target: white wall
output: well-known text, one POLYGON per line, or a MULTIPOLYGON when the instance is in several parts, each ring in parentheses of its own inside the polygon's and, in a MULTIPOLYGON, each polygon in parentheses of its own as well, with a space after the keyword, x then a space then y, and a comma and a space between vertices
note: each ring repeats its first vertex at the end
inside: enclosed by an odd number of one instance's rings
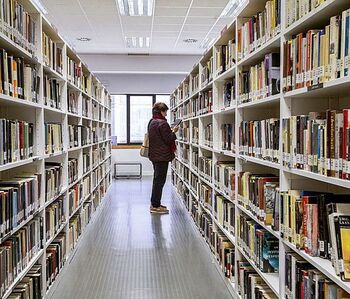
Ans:
POLYGON ((113 166, 115 162, 138 162, 142 163, 143 170, 143 174, 144 176, 148 176, 153 175, 153 168, 151 163, 148 159, 141 157, 139 153, 139 149, 116 149, 112 150, 112 160, 113 166))

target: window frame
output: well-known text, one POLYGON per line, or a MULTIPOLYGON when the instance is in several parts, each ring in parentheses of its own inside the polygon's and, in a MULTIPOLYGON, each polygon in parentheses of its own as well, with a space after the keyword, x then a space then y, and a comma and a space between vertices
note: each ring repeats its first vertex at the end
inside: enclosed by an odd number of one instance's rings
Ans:
MULTIPOLYGON (((159 96, 170 96, 170 94, 163 93, 151 94, 133 94, 129 93, 131 94, 112 94, 112 96, 121 95, 125 95, 126 97, 126 124, 126 136, 127 142, 125 143, 117 143, 117 147, 120 146, 141 146, 143 142, 139 143, 135 142, 130 142, 130 135, 131 137, 130 130, 130 118, 131 120, 130 111, 130 98, 134 96, 147 96, 152 97, 152 107, 156 102, 156 97, 159 96)), ((114 117, 114 121, 116 121, 115 119, 114 117)))

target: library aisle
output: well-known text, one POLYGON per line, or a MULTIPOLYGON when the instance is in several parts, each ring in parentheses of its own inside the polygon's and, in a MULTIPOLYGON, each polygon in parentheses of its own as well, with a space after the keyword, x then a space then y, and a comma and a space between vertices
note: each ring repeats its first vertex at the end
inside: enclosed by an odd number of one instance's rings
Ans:
POLYGON ((147 178, 140 181, 116 181, 111 186, 101 210, 89 227, 76 252, 75 256, 66 268, 63 276, 51 298, 56 299, 90 298, 151 299, 232 298, 213 261, 209 251, 191 222, 187 212, 175 195, 169 179, 164 189, 164 202, 171 210, 169 215, 150 215, 149 210, 149 195, 151 191, 151 179, 147 178))

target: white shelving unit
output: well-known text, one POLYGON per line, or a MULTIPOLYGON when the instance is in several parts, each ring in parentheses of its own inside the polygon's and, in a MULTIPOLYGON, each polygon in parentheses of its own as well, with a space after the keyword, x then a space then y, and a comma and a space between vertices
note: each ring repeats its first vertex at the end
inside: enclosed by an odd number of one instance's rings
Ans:
POLYGON ((103 203, 103 199, 111 183, 111 109, 110 96, 105 88, 82 61, 72 48, 65 41, 50 22, 46 19, 32 2, 27 0, 18 0, 35 22, 36 40, 34 53, 30 53, 3 33, 4 25, 1 21, 0 30, 0 47, 15 57, 22 57, 25 63, 36 67, 40 79, 40 88, 38 102, 36 103, 6 95, 0 93, 0 118, 26 120, 34 123, 35 129, 34 140, 35 148, 33 157, 4 165, 0 165, 0 180, 6 179, 22 173, 41 173, 41 190, 40 207, 28 218, 12 231, 0 240, 1 244, 12 235, 36 217, 43 217, 43 246, 39 251, 28 263, 27 267, 23 269, 6 290, 2 298, 7 298, 22 279, 35 264, 42 264, 42 297, 48 297, 57 284, 64 267, 49 288, 46 282, 46 250, 59 234, 65 233, 67 257, 66 255, 65 265, 74 254, 74 250, 69 252, 71 247, 69 233, 70 220, 81 212, 84 205, 91 202, 91 212, 90 219, 86 219, 81 228, 81 233, 78 240, 75 244, 74 249, 78 246, 79 240, 83 237, 85 229, 95 216, 98 206, 103 203), (45 162, 57 162, 62 164, 63 170, 60 194, 50 199, 45 198, 45 162), (45 217, 48 207, 59 198, 64 199, 65 222, 59 227, 51 238, 46 239, 46 224, 45 217), (62 55, 63 69, 61 74, 44 63, 42 50, 43 46, 43 32, 62 48, 62 55), (53 122, 62 124, 63 144, 63 150, 59 152, 50 154, 45 154, 45 122, 53 122), (95 140, 90 135, 91 143, 83 146, 79 142, 79 146, 70 149, 67 131, 69 124, 83 125, 97 131, 95 140), (60 97, 61 109, 46 106, 44 100, 43 79, 44 75, 59 81, 61 90, 60 97), (68 194, 71 187, 82 182, 85 177, 89 177, 90 185, 87 196, 80 199, 78 206, 73 213, 69 214, 69 203, 68 194), (87 91, 75 85, 68 80, 67 71, 67 56, 74 60, 88 79, 87 91), (78 179, 72 184, 68 183, 68 158, 76 158, 78 162, 78 179), (77 113, 68 112, 68 91, 74 91, 77 96, 77 113), (83 154, 89 154, 90 169, 84 172, 83 167, 83 154), (86 98, 87 102, 88 114, 83 114, 83 102, 86 98), (98 169, 97 184, 93 185, 93 178, 97 173, 98 169), (93 152, 97 152, 96 160, 93 162, 93 152), (93 115, 93 102, 97 114, 93 115))
MULTIPOLYGON (((350 283, 342 281, 336 274, 329 260, 311 256, 287 242, 281 237, 279 232, 266 225, 245 208, 238 203, 238 173, 242 171, 269 173, 279 175, 280 191, 286 191, 290 189, 326 191, 344 193, 349 193, 350 181, 322 175, 298 169, 291 169, 284 166, 282 162, 277 163, 239 154, 239 126, 242 120, 262 120, 272 117, 282 119, 295 115, 306 114, 312 111, 325 111, 329 108, 350 108, 350 101, 348 94, 350 87, 350 76, 323 83, 323 88, 312 90, 303 88, 244 103, 239 103, 238 84, 238 78, 241 69, 255 64, 263 59, 264 55, 276 51, 280 53, 281 77, 283 79, 283 43, 293 35, 328 24, 330 17, 339 14, 344 10, 350 8, 350 2, 346 0, 326 0, 315 9, 287 28, 285 24, 285 1, 281 0, 281 27, 279 33, 267 41, 254 51, 239 61, 236 52, 236 64, 220 75, 215 74, 217 64, 216 57, 217 47, 232 39, 237 41, 238 31, 245 17, 250 17, 259 12, 266 1, 254 0, 245 0, 233 18, 232 23, 225 28, 210 49, 206 51, 199 63, 195 65, 189 75, 181 82, 172 95, 172 117, 183 118, 184 123, 189 127, 189 135, 188 140, 177 142, 178 147, 189 145, 189 162, 185 163, 177 157, 183 168, 189 168, 189 173, 213 189, 213 195, 218 194, 234 203, 236 215, 244 214, 273 234, 279 241, 279 273, 262 273, 239 244, 237 237, 220 225, 212 213, 200 200, 199 196, 184 179, 183 174, 173 167, 173 176, 189 190, 189 203, 187 207, 191 214, 191 204, 195 203, 212 218, 215 229, 220 230, 235 246, 236 260, 247 260, 271 289, 280 298, 285 298, 285 264, 284 260, 286 252, 295 252, 321 272, 332 281, 350 294, 350 283), (236 174, 235 181, 235 193, 230 197, 206 179, 193 167, 192 152, 198 152, 199 156, 208 156, 212 158, 212 183, 214 179, 214 164, 219 161, 235 161, 236 174), (191 115, 183 117, 183 110, 186 104, 190 103, 206 90, 212 90, 212 112, 202 115, 191 115), (221 150, 220 135, 220 126, 229 120, 235 125, 235 147, 233 151, 221 150), (225 81, 235 77, 235 100, 230 107, 223 107, 223 85, 225 81), (214 57, 213 78, 210 82, 202 82, 203 62, 207 61, 212 54, 214 57), (204 126, 209 123, 213 123, 213 148, 204 144, 204 126), (199 73, 199 88, 193 90, 191 81, 199 73), (199 128, 199 136, 198 141, 194 142, 193 127, 199 128), (189 84, 189 94, 185 95, 184 88, 189 84)), ((240 298, 237 287, 239 283, 236 277, 235 283, 230 286, 237 289, 231 292, 234 298, 240 298)), ((279 151, 282 158, 281 137, 279 151)))

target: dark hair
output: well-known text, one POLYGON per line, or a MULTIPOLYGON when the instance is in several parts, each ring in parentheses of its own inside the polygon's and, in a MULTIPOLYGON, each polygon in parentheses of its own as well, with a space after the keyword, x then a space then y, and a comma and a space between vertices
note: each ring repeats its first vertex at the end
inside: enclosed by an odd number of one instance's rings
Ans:
POLYGON ((153 109, 153 113, 158 113, 165 112, 169 110, 168 106, 164 103, 160 102, 158 102, 154 104, 153 109))

